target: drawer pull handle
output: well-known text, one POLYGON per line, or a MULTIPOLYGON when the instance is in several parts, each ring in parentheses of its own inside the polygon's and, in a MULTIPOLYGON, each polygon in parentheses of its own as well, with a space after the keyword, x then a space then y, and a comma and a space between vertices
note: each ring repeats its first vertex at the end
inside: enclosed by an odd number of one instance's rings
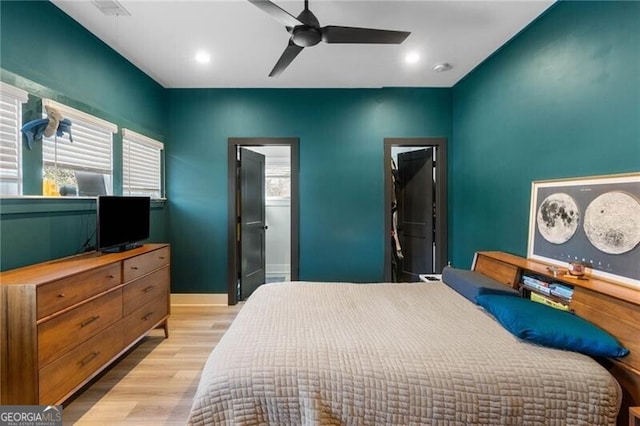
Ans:
POLYGON ((64 298, 65 296, 65 294, 63 293, 59 294, 56 296, 59 298, 64 298))
POLYGON ((138 270, 138 267, 136 266, 132 266, 131 269, 134 270, 138 270))
POLYGON ((87 356, 80 361, 81 367, 83 367, 93 360, 94 359, 101 353, 99 352, 93 352, 87 356))
POLYGON ((100 315, 95 315, 97 316, 92 316, 92 317, 82 322, 81 321, 80 327, 82 328, 86 326, 99 319, 100 317, 100 315))
POLYGON ((142 317, 142 320, 146 321, 147 320, 151 317, 153 316, 153 312, 150 312, 146 314, 142 317))
POLYGON ((115 278, 115 275, 111 274, 107 277, 109 277, 111 279, 115 278))
POLYGON ((147 287, 142 290, 144 293, 148 293, 152 291, 153 291, 154 287, 154 285, 153 287, 152 285, 147 287))
POLYGON ((164 260, 166 258, 163 256, 159 256, 160 261, 161 260, 164 260))

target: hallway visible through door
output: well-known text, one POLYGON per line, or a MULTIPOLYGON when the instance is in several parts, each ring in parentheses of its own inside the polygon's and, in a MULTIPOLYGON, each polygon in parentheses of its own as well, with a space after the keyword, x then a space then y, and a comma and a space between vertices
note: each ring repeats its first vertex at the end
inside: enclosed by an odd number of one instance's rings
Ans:
POLYGON ((289 281, 291 276, 291 243, 290 239, 291 229, 291 159, 290 146, 261 146, 247 148, 265 156, 265 209, 266 233, 266 255, 265 282, 272 282, 289 281))

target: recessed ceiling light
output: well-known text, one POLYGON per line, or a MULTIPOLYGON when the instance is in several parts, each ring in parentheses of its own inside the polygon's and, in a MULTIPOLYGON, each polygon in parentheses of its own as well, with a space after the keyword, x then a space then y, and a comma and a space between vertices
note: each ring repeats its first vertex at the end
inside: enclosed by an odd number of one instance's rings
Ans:
POLYGON ((453 67, 451 64, 447 63, 439 63, 441 64, 436 64, 433 68, 434 71, 438 72, 442 72, 447 71, 452 69, 453 67))
POLYGON ((420 57, 418 53, 416 52, 409 52, 405 57, 405 62, 411 64, 417 63, 420 59, 420 57))
POLYGON ((211 58, 209 53, 201 50, 196 53, 195 58, 195 59, 198 63, 205 64, 210 62, 211 58))

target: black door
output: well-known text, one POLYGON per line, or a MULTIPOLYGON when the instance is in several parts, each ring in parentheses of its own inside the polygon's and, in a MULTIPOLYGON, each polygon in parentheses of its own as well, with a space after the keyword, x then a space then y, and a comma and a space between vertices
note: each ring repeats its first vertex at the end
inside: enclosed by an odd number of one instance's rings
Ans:
POLYGON ((240 283, 241 299, 246 299, 257 287, 265 282, 265 156, 244 148, 240 148, 239 187, 239 201, 238 212, 240 220, 240 283))
POLYGON ((419 281, 419 274, 434 273, 433 256, 434 234, 433 230, 434 194, 433 163, 433 148, 427 148, 398 154, 398 175, 399 181, 398 204, 398 234, 404 258, 400 262, 400 280, 407 281, 419 281))

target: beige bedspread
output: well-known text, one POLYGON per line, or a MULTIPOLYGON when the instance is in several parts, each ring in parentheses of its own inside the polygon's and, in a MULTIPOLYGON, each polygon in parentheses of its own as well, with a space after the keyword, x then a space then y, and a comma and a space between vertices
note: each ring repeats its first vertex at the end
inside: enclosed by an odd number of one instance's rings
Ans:
POLYGON ((294 425, 339 424, 350 425, 409 424, 508 425, 614 424, 621 398, 619 385, 609 373, 587 356, 538 346, 518 340, 501 327, 490 315, 440 282, 407 284, 288 283, 263 285, 251 296, 210 356, 203 371, 190 416, 190 424, 257 424, 294 425))

